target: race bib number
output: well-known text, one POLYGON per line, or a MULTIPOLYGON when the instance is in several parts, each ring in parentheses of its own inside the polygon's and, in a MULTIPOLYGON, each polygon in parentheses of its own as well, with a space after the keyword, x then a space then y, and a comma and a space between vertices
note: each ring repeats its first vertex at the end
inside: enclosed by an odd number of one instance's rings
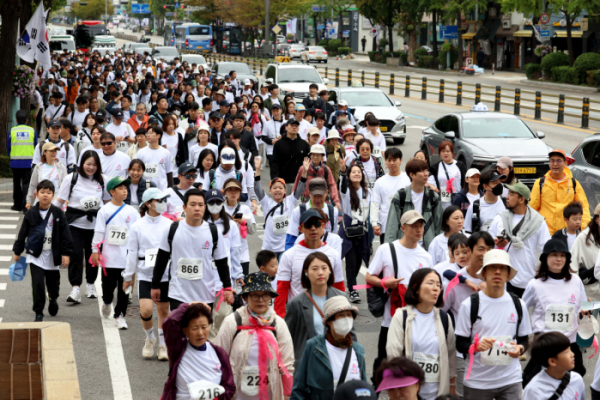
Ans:
POLYGON ((117 143, 116 148, 116 150, 123 152, 127 152, 129 147, 128 142, 125 140, 120 141, 122 142, 117 143))
POLYGON ((376 181, 376 179, 368 179, 368 187, 371 191, 373 189, 376 181))
POLYGON ((128 230, 126 226, 117 226, 113 225, 108 227, 108 244, 121 246, 127 244, 128 236, 128 230))
POLYGON ((378 158, 381 158, 382 154, 381 149, 377 146, 375 146, 372 151, 372 155, 378 158))
POLYGON ((47 231, 46 230, 44 238, 42 250, 51 250, 52 246, 52 233, 47 231))
POLYGON ((509 336, 491 336, 486 338, 495 339, 495 343, 491 348, 486 351, 480 353, 481 355, 481 362, 483 365, 494 366, 507 366, 511 364, 512 358, 508 354, 508 349, 495 345, 499 342, 506 343, 510 343, 513 339, 509 336))
POLYGON ((80 201, 80 205, 82 209, 86 211, 99 209, 101 204, 101 199, 97 197, 93 196, 88 196, 90 197, 85 197, 80 201))
POLYGON ((560 331, 572 331, 574 326, 575 311, 575 307, 571 305, 566 305, 550 304, 546 307, 545 318, 545 323, 546 329, 560 331))
POLYGON ((449 193, 445 191, 440 191, 442 202, 446 203, 451 201, 451 193, 449 193))
POLYGON ((144 174, 147 178, 157 178, 158 176, 158 164, 154 163, 150 164, 146 164, 146 168, 144 174))
POLYGON ((176 211, 177 217, 181 218, 185 218, 185 211, 183 210, 183 206, 176 206, 176 211))
POLYGON ((212 400, 225 393, 225 389, 221 386, 217 384, 204 380, 194 382, 186 384, 190 395, 193 400, 212 400))
POLYGON ((272 226, 273 230, 273 233, 277 235, 285 234, 289 225, 289 215, 285 214, 281 215, 273 216, 272 226))
POLYGON ((203 279, 202 258, 179 258, 177 265, 177 272, 178 278, 188 280, 194 280, 203 279))
POLYGON ((145 266, 148 267, 153 267, 155 266, 158 250, 158 248, 154 248, 152 249, 147 249, 145 252, 145 266))
POLYGON ((440 378, 439 374, 440 370, 439 365, 439 355, 435 355, 417 352, 413 354, 413 361, 419 364, 425 373, 425 381, 429 383, 430 382, 439 382, 440 378))
MULTIPOLYGON (((257 366, 247 366, 243 368, 242 380, 242 384, 241 391, 246 394, 250 396, 254 396, 258 395, 259 391, 259 387, 260 381, 259 371, 257 366)), ((268 385, 268 376, 265 383, 268 385)))

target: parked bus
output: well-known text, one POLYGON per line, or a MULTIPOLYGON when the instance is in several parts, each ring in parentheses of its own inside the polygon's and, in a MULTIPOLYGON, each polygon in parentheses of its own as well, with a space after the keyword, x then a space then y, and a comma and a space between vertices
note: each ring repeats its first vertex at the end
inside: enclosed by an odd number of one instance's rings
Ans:
POLYGON ((110 34, 104 22, 102 21, 84 21, 77 23, 73 31, 73 35, 75 42, 77 48, 87 50, 93 45, 94 37, 98 35, 108 35, 110 34))
POLYGON ((195 23, 185 23, 175 28, 175 45, 179 51, 187 49, 201 51, 204 52, 211 52, 213 46, 212 27, 208 25, 202 25, 195 23))
POLYGON ((73 36, 69 35, 54 35, 49 37, 49 44, 50 50, 53 54, 56 53, 61 53, 66 50, 73 53, 76 49, 75 42, 73 36))

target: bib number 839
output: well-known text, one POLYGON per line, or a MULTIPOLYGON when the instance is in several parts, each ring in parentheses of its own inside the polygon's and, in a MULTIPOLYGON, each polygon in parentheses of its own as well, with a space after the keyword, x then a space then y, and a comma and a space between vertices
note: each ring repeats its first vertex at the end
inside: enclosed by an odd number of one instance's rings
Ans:
POLYGON ((276 222, 275 224, 275 228, 278 229, 283 229, 288 227, 290 221, 286 220, 281 222, 276 222))

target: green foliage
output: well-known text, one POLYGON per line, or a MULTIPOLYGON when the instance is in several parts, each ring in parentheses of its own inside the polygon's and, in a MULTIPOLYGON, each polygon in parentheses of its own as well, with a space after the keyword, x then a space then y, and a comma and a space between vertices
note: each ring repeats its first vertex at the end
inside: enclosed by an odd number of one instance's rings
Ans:
POLYGON ((442 66, 446 66, 446 68, 451 67, 458 61, 458 50, 456 47, 452 46, 448 43, 444 43, 440 52, 438 56, 438 61, 442 66), (450 65, 447 65, 447 55, 450 51, 450 65))
POLYGON ((402 60, 403 65, 408 65, 408 53, 404 52, 400 52, 400 57, 402 60))
POLYGON ((569 56, 562 52, 556 52, 547 55, 543 58, 541 63, 541 67, 543 71, 546 76, 552 76, 552 72, 553 68, 563 66, 569 66, 569 56))
POLYGON ((416 49, 413 53, 414 57, 416 58, 417 62, 419 61, 420 57, 428 55, 427 50, 426 50, 422 48, 418 48, 420 49, 416 49))
POLYGON ((418 58, 418 62, 417 66, 421 68, 429 68, 433 65, 432 64, 434 57, 429 55, 422 55, 418 58))
POLYGON ((541 72, 542 68, 540 64, 536 63, 529 63, 524 66, 524 67, 527 78, 528 79, 532 79, 533 75, 537 72, 541 72))
POLYGON ((596 70, 593 70, 587 71, 587 77, 586 81, 589 86, 594 87, 600 86, 600 69, 596 70))
POLYGON ((5 155, 0 155, 0 178, 12 178, 12 171, 10 167, 10 157, 5 155))
POLYGON ((447 42, 449 43, 444 43, 442 46, 441 50, 443 51, 447 51, 451 50, 452 46, 453 47, 451 43, 447 42))
POLYGON ((388 40, 384 38, 381 38, 378 44, 379 49, 383 51, 386 47, 388 44, 388 40))
MULTIPOLYGON (((101 16, 105 13, 105 0, 88 0, 86 6, 80 6, 79 3, 73 3, 72 8, 72 14, 76 17, 82 20, 99 20, 101 16)), ((112 15, 114 11, 114 6, 113 8, 112 2, 109 2, 107 7, 108 15, 112 15)))
POLYGON ((570 84, 579 85, 580 81, 578 73, 576 69, 572 67, 566 66, 559 66, 552 68, 552 80, 559 83, 566 83, 570 84))
POLYGON ((577 72, 579 79, 584 82, 587 81, 587 71, 594 71, 600 69, 600 54, 591 52, 587 52, 589 53, 584 53, 577 57, 573 65, 573 67, 577 72))
POLYGON ((352 53, 352 48, 348 47, 339 47, 338 50, 338 54, 341 55, 347 55, 351 53, 352 53))

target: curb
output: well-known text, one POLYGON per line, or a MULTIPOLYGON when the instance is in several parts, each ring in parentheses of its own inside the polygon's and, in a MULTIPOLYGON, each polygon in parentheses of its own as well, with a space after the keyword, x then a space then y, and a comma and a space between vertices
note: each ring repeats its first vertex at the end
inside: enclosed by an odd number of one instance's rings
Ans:
POLYGON ((518 83, 524 84, 530 86, 534 86, 550 88, 555 89, 562 89, 571 91, 575 91, 581 93, 597 93, 599 92, 598 88, 594 88, 583 86, 545 82, 541 81, 523 80, 519 80, 518 83))

